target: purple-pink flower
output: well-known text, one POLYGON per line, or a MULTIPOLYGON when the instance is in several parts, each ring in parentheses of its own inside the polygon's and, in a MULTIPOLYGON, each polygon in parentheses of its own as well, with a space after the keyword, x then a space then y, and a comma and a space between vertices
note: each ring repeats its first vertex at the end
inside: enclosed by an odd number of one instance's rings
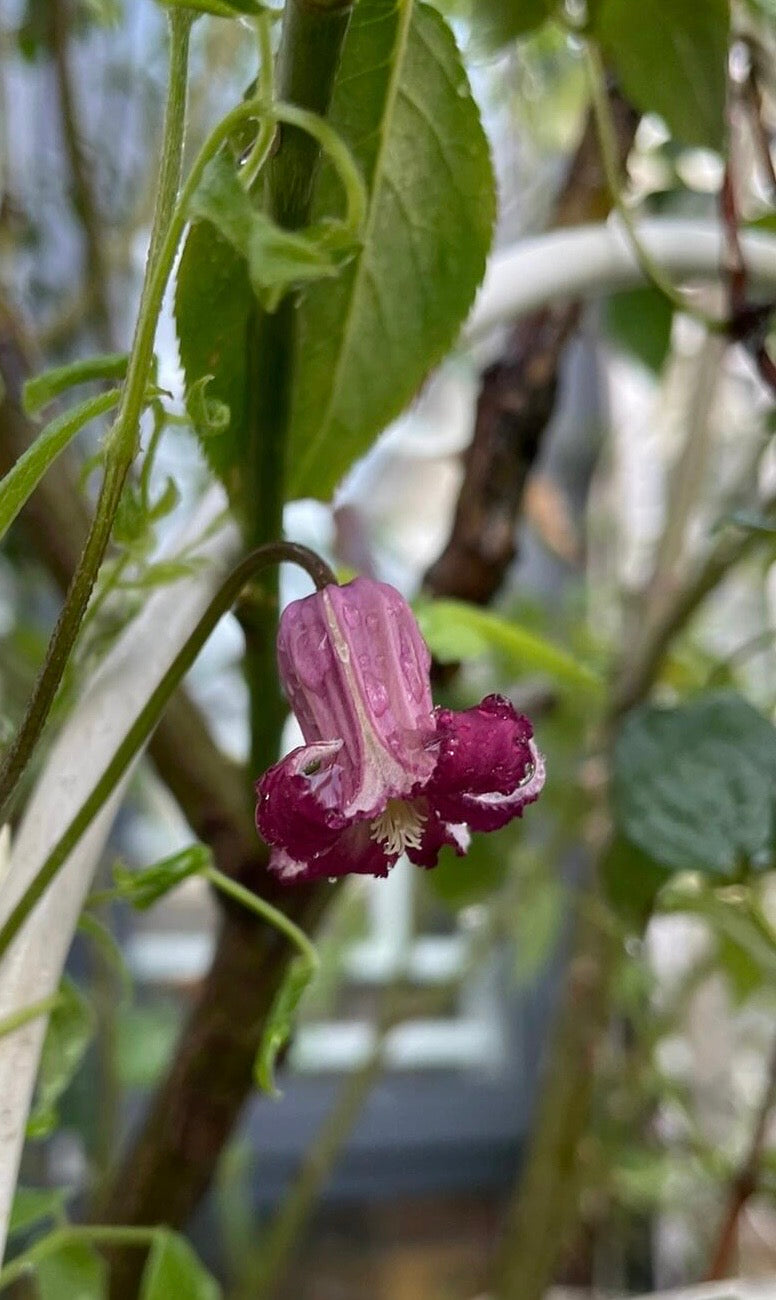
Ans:
POLYGON ((535 745, 531 723, 500 695, 489 695, 478 706, 459 712, 433 706, 429 678, 430 654, 409 606, 394 588, 367 578, 358 578, 344 586, 330 586, 286 607, 280 622, 277 649, 280 678, 307 743, 270 768, 257 783, 256 827, 271 848, 270 869, 287 883, 355 873, 385 876, 403 852, 420 867, 434 867, 441 847, 448 843, 461 855, 468 849, 471 831, 489 831, 503 827, 539 796, 545 778, 544 762, 535 745))

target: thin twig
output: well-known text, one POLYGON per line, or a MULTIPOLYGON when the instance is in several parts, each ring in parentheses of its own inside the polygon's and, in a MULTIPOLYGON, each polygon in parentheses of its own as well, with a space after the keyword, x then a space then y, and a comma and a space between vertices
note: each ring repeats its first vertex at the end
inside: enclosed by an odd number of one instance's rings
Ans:
POLYGON ((728 1200, 712 1254, 710 1263, 704 1281, 715 1281, 723 1278, 728 1274, 735 1249, 739 1218, 748 1202, 758 1189, 764 1148, 767 1137, 769 1119, 776 1103, 776 1042, 771 1052, 765 1084, 745 1156, 730 1185, 728 1200))
POLYGON ((109 269, 103 241, 100 216, 95 196, 92 176, 84 154, 81 131, 70 64, 68 34, 71 20, 68 11, 68 0, 48 0, 49 42, 57 83, 64 140, 72 177, 73 189, 73 204, 82 226, 86 248, 86 281, 90 300, 94 307, 101 345, 107 350, 113 350, 115 343, 109 296, 109 269))

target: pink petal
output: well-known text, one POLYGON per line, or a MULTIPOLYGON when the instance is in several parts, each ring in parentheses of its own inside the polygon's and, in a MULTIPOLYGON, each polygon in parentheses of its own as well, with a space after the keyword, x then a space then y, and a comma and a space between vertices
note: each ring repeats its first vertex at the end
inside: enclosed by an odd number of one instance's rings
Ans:
POLYGON ((429 809, 420 846, 417 850, 409 846, 406 851, 409 858, 414 864, 429 869, 436 866, 439 853, 446 844, 453 847, 459 856, 463 856, 468 850, 471 838, 467 826, 463 824, 452 824, 444 822, 433 810, 429 809))
POLYGON ((428 747, 434 733, 429 677, 430 656, 408 605, 393 587, 361 577, 342 587, 331 586, 287 607, 282 616, 278 636, 278 665, 284 688, 308 743, 341 738, 342 810, 349 816, 373 816, 381 811, 389 798, 404 797, 431 775, 436 759, 428 747))
POLYGON ((532 739, 532 726, 528 719, 517 713, 512 704, 501 696, 492 695, 485 698, 479 706, 457 713, 444 709, 436 710, 439 757, 434 773, 424 792, 440 818, 447 823, 465 823, 473 830, 488 831, 500 828, 522 812, 523 807, 537 798, 544 783, 544 762, 532 739))
POLYGON ((268 769, 257 784, 256 825, 263 839, 269 844, 282 849, 293 859, 303 859, 329 849, 348 822, 340 807, 342 771, 339 759, 343 742, 335 740, 296 749, 279 763, 268 769))
POLYGON ((302 883, 323 878, 333 879, 350 874, 359 874, 385 878, 397 859, 395 855, 390 857, 371 836, 369 822, 363 821, 348 828, 339 835, 328 849, 313 856, 295 859, 283 849, 275 847, 271 851, 269 869, 285 883, 291 884, 302 883))

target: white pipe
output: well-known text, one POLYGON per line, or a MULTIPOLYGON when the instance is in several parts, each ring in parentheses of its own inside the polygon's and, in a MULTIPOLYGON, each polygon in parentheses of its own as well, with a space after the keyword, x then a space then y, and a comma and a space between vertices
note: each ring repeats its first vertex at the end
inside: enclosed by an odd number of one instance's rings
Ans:
MULTIPOLYGON (((608 223, 556 230, 531 238, 493 254, 464 335, 470 341, 498 324, 515 318, 560 299, 591 298, 642 284, 645 279, 620 223, 613 218, 608 223)), ((678 283, 694 280, 720 281, 723 265, 721 228, 716 222, 661 218, 642 221, 638 227, 640 241, 656 263, 678 283)), ((776 292, 776 237, 762 232, 741 231, 741 247, 752 284, 767 291, 776 292)))
MULTIPOLYGON (((0 924, 5 922, 64 830, 94 787, 127 732, 210 601, 238 546, 237 530, 230 524, 206 539, 193 553, 207 562, 194 573, 156 591, 105 658, 53 746, 15 836, 0 895, 0 924)), ((131 775, 131 769, 120 782, 0 962, 0 1018, 55 993, 92 877, 131 775)), ((46 1021, 41 1017, 0 1040, 0 1259, 2 1255, 46 1021)), ((164 550, 170 555, 195 542, 222 513, 226 503, 220 487, 210 490, 194 517, 164 550)))

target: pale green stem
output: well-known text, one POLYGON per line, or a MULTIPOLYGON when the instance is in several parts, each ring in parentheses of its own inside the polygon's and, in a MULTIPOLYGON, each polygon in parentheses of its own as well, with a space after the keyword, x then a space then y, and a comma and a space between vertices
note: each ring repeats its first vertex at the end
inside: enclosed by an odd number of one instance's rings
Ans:
POLYGON ((306 961, 311 975, 318 971, 319 959, 315 948, 304 931, 280 910, 236 882, 214 867, 207 867, 202 874, 216 888, 241 904, 284 934, 297 949, 302 958, 306 961))
POLYGON ((24 1007, 0 1019, 0 1039, 4 1038, 25 1025, 40 1017, 49 1015, 59 1004, 62 996, 57 992, 24 1007))
POLYGON ((711 333, 726 332, 727 323, 707 315, 686 299, 667 277, 642 243, 631 211, 623 197, 619 168, 617 139, 606 88, 605 70, 598 48, 592 40, 586 40, 585 45, 586 71, 604 171, 613 204, 620 218, 638 264, 646 279, 671 302, 676 309, 699 320, 711 333))
MULTIPOLYGON (((275 97, 275 79, 271 37, 272 17, 265 11, 256 21, 257 38, 259 58, 258 86, 260 99, 267 105, 273 104, 275 97)), ((270 153, 275 133, 275 122, 268 116, 261 124, 250 153, 241 170, 241 181, 247 191, 251 191, 270 153)))

